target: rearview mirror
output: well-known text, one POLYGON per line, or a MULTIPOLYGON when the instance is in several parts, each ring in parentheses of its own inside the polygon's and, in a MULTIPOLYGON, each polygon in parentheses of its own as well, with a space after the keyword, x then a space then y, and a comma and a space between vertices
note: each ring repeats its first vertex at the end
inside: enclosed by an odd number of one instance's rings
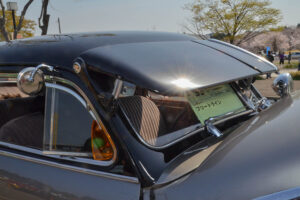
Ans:
POLYGON ((283 73, 285 74, 280 74, 273 82, 272 87, 275 92, 281 97, 283 97, 289 95, 293 90, 293 80, 290 74, 288 73, 283 73))
POLYGON ((45 68, 49 70, 49 71, 53 71, 53 67, 48 65, 42 64, 41 64, 36 67, 29 67, 25 68, 19 72, 17 79, 17 85, 20 90, 24 93, 30 95, 35 95, 37 94, 43 89, 44 85, 44 75, 42 70, 39 69, 41 68, 45 68))

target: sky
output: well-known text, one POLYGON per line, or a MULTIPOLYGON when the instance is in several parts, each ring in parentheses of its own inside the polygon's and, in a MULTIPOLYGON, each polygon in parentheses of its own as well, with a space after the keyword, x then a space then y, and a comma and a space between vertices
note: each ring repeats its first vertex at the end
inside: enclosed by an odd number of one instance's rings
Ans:
MULTIPOLYGON (((51 15, 48 32, 50 34, 58 33, 58 26, 57 19, 60 17, 62 33, 88 32, 99 31, 128 30, 149 30, 173 32, 185 32, 183 25, 187 23, 188 18, 191 17, 191 13, 184 9, 183 10, 185 4, 192 3, 195 0, 51 0, 47 11, 51 15)), ((299 10, 300 6, 300 0, 271 0, 272 3, 272 7, 282 10, 283 19, 280 25, 294 26, 300 23, 300 14, 299 10)), ((41 4, 41 0, 35 0, 29 8, 25 17, 37 21, 40 14, 41 4)), ((11 1, 17 1, 19 8, 17 14, 20 14, 20 12, 27 0, 8 0, 11 1)), ((37 26, 36 35, 41 34, 39 29, 37 26)), ((7 0, 2 0, 6 4, 7 0)))

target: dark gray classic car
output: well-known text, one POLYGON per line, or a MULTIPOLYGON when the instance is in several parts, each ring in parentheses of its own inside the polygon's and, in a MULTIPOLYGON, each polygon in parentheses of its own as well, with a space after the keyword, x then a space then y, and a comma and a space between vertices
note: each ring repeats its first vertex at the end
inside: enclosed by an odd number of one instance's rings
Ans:
POLYGON ((231 199, 295 199, 300 197, 300 126, 298 122, 300 103, 300 95, 292 92, 292 80, 289 74, 281 74, 275 79, 273 87, 280 97, 277 99, 265 97, 253 86, 257 76, 278 71, 276 67, 266 60, 235 46, 216 40, 202 40, 186 35, 152 32, 111 32, 107 33, 73 34, 67 35, 52 35, 0 43, 0 89, 11 91, 18 89, 20 95, 10 96, 5 94, 0 101, 0 199, 158 199, 231 199))

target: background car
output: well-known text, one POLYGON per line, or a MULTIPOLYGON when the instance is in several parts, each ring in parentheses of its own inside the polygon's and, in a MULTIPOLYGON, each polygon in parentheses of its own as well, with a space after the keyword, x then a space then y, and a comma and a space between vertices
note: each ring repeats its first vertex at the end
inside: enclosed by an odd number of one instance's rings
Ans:
POLYGON ((291 54, 291 59, 299 59, 300 57, 300 52, 295 52, 291 54))

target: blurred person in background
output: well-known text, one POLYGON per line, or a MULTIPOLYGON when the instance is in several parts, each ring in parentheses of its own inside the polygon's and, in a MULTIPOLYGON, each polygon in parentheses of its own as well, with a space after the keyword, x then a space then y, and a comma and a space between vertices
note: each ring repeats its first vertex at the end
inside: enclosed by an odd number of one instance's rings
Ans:
POLYGON ((285 53, 281 52, 280 51, 279 55, 280 62, 279 63, 281 68, 284 64, 284 54, 285 53))
POLYGON ((288 64, 290 64, 291 58, 291 52, 289 52, 288 57, 288 64))
MULTIPOLYGON (((273 63, 274 59, 274 56, 272 55, 272 51, 269 51, 266 56, 266 59, 272 63, 273 63)), ((267 73, 266 76, 267 80, 269 78, 271 78, 271 73, 267 73)))

